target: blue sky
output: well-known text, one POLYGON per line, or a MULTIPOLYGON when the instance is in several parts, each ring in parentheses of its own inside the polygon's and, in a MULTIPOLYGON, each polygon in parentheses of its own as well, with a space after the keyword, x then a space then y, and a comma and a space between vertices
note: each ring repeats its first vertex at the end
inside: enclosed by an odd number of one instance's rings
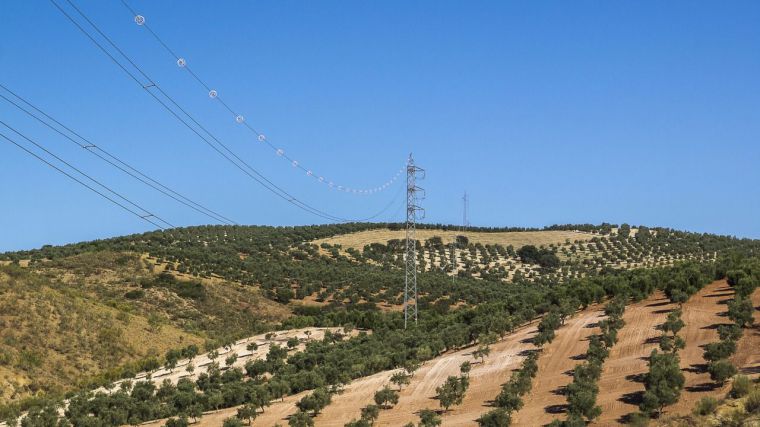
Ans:
MULTIPOLYGON (((130 1, 156 32, 273 143, 319 173, 353 187, 374 187, 395 174, 410 151, 427 172, 426 222, 461 223, 461 195, 469 192, 472 225, 542 226, 555 223, 626 222, 760 238, 760 167, 760 2, 666 2, 346 1, 130 1)), ((0 3, 0 81, 88 138, 180 192, 243 224, 289 225, 325 222, 280 200, 237 171, 167 113, 97 49, 46 0, 0 3)), ((223 141, 273 181, 309 204, 342 217, 367 217, 396 200, 377 220, 402 220, 399 184, 371 197, 330 192, 257 143, 168 56, 118 1, 77 0, 77 4, 171 95, 223 141)), ((0 140, 0 250, 21 249, 146 231, 152 227, 66 179, 7 143, 0 140)), ((0 117, 92 175, 177 225, 209 224, 210 220, 115 171, 19 113, 0 99, 0 117)))

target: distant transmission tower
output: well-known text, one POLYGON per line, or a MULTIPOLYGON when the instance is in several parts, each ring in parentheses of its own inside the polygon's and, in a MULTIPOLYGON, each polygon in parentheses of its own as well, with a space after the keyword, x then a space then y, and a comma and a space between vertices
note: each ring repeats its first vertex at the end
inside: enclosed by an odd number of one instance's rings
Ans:
POLYGON ((404 326, 406 328, 409 321, 413 319, 414 323, 417 324, 418 317, 417 296, 417 262, 416 239, 416 221, 420 212, 420 219, 424 217, 424 209, 418 205, 419 200, 424 199, 424 190, 416 185, 417 178, 424 179, 425 174, 423 169, 416 166, 410 153, 406 169, 407 171, 407 200, 406 233, 405 272, 404 313, 404 326))
POLYGON ((463 201, 463 214, 462 231, 466 231, 469 226, 468 217, 469 204, 469 200, 467 192, 465 191, 462 199, 463 201))

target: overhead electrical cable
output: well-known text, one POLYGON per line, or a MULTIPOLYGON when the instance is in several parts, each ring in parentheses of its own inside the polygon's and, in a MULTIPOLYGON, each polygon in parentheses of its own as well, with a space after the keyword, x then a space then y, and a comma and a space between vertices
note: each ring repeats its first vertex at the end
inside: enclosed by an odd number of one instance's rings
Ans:
MULTIPOLYGON (((129 205, 137 206, 139 210, 146 212, 144 214, 134 210, 110 196, 88 184, 70 173, 55 165, 38 154, 30 150, 0 131, 0 137, 19 148, 28 154, 34 157, 38 160, 62 174, 128 212, 164 231, 166 228, 157 222, 163 223, 173 227, 172 225, 141 207, 135 203, 130 201, 122 196, 118 197, 127 201, 129 205)), ((3 123, 9 129, 15 132, 23 138, 30 141, 32 140, 19 133, 9 126, 3 123)), ((113 194, 118 194, 106 186, 98 182, 97 184, 113 194)), ((38 144, 32 143, 38 146, 38 144)))
POLYGON ((81 148, 135 179, 178 202, 220 223, 230 225, 237 225, 237 223, 173 190, 130 165, 65 125, 7 87, 0 83, 1 88, 47 119, 59 126, 62 130, 2 94, 0 94, 0 98, 13 105, 18 109, 81 148))
POLYGON ((249 177, 274 194, 301 209, 314 215, 333 222, 357 222, 366 221, 366 219, 348 219, 339 217, 318 209, 298 199, 271 181, 241 158, 202 125, 170 96, 128 56, 91 20, 71 1, 67 1, 95 30, 99 34, 146 79, 147 83, 142 82, 139 78, 114 56, 54 0, 49 1, 78 29, 112 61, 145 90, 155 100, 186 127, 219 154, 249 177), (193 123, 199 128, 197 129, 184 119, 152 90, 154 87, 167 101, 173 105, 193 123), (208 135, 211 140, 202 134, 201 131, 208 135))
POLYGON ((300 170, 317 182, 347 193, 362 195, 370 195, 383 191, 392 185, 401 175, 405 170, 405 166, 398 170, 392 178, 383 184, 373 188, 359 189, 337 184, 303 165, 302 163, 288 155, 285 150, 272 144, 267 136, 259 131, 251 125, 244 115, 233 109, 223 99, 219 92, 204 81, 192 70, 186 59, 177 54, 153 29, 148 23, 143 15, 138 14, 125 0, 121 0, 122 5, 131 13, 134 20, 137 25, 146 29, 151 35, 176 62, 179 67, 187 71, 198 84, 203 87, 210 98, 219 102, 232 116, 238 124, 242 124, 248 130, 253 133, 258 141, 266 145, 278 156, 288 161, 292 167, 300 170))

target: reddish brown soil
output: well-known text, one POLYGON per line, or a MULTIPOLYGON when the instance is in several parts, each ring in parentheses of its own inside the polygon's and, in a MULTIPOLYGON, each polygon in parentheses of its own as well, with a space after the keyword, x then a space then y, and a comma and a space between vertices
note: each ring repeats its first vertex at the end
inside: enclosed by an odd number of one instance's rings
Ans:
POLYGON ((669 414, 684 414, 690 412, 698 400, 706 396, 722 396, 726 390, 716 389, 706 370, 707 363, 703 357, 704 346, 709 343, 719 341, 716 325, 731 323, 725 315, 727 309, 726 301, 733 297, 733 291, 724 280, 711 283, 690 298, 688 302, 684 304, 682 318, 685 323, 684 329, 678 334, 686 340, 686 347, 679 352, 681 360, 681 367, 686 379, 685 387, 678 402, 670 407, 666 407, 664 413, 669 414))
POLYGON ((752 296, 753 305, 756 309, 754 315, 754 326, 745 330, 743 335, 737 346, 737 352, 731 359, 732 363, 739 368, 740 373, 751 376, 756 376, 760 375, 760 289, 757 289, 752 296))
POLYGON ((602 413, 593 425, 605 426, 618 424, 621 418, 627 414, 637 411, 640 397, 644 390, 641 377, 648 371, 647 358, 653 349, 658 347, 657 339, 661 332, 655 328, 665 321, 668 312, 676 307, 661 292, 657 292, 647 299, 627 307, 623 317, 626 325, 618 332, 618 341, 611 350, 608 358, 604 364, 602 374, 598 384, 599 392, 597 403, 602 408, 602 413))
MULTIPOLYGON (((656 329, 673 306, 658 292, 649 299, 628 307, 624 315, 626 325, 619 333, 619 338, 604 366, 598 401, 604 412, 594 425, 603 426, 617 425, 620 417, 637 410, 636 392, 643 392, 643 386, 635 377, 647 371, 646 357, 657 344, 655 338, 661 334, 656 329)), ((571 382, 570 370, 581 361, 573 357, 584 354, 588 345, 587 337, 598 330, 592 326, 602 318, 598 307, 577 314, 558 330, 556 339, 545 348, 539 359, 539 373, 530 392, 525 398, 525 407, 513 416, 514 426, 535 426, 548 424, 553 418, 564 418, 565 397, 556 392, 571 382)), ((725 394, 725 389, 709 389, 709 375, 698 370, 704 363, 701 345, 718 340, 714 325, 729 322, 728 318, 719 314, 726 312, 725 301, 733 296, 732 290, 723 281, 710 284, 684 304, 684 319, 686 326, 681 332, 688 345, 680 354, 687 382, 680 402, 665 410, 669 415, 688 413, 702 396, 725 394)), ((489 404, 523 358, 523 351, 534 348, 527 340, 535 334, 535 323, 521 328, 492 347, 491 355, 482 363, 475 363, 471 372, 470 386, 463 404, 442 415, 444 426, 476 426, 475 419, 490 409, 489 404)), ((382 411, 376 426, 399 426, 418 421, 418 411, 425 408, 439 409, 438 401, 434 399, 436 387, 450 375, 458 375, 460 363, 472 360, 473 347, 443 355, 424 364, 415 374, 411 384, 401 391, 399 403, 392 409, 382 411)), ((373 393, 388 384, 392 371, 387 371, 354 381, 314 420, 317 426, 339 427, 360 415, 361 408, 373 402, 373 393)), ((747 330, 738 344, 738 350, 732 361, 746 374, 760 376, 760 311, 755 311, 756 326, 747 330)), ((253 426, 287 425, 287 417, 296 411, 295 404, 306 392, 274 403, 254 421, 253 426)), ((203 427, 220 426, 225 418, 235 415, 237 408, 206 414, 197 425, 203 427)), ((760 306, 760 288, 752 296, 755 306, 760 306)))
POLYGON ((555 339, 543 349, 542 353, 538 360, 538 373, 533 382, 533 386, 530 392, 524 399, 524 407, 513 416, 513 426, 539 426, 549 424, 554 418, 565 419, 566 398, 562 393, 563 388, 572 381, 572 369, 578 364, 582 362, 581 356, 588 350, 588 337, 594 333, 598 333, 598 329, 594 325, 604 317, 600 309, 589 309, 570 319, 558 330, 555 339))

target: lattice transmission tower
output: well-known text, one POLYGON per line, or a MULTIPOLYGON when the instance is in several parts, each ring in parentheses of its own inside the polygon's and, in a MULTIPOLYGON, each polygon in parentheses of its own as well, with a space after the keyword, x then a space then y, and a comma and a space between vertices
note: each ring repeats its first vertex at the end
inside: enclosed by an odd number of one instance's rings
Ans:
POLYGON ((463 214, 462 231, 466 231, 468 229, 469 225, 468 215, 469 207, 469 198, 467 192, 465 191, 462 199, 463 201, 463 214))
POLYGON ((425 175, 425 170, 415 165, 412 154, 410 154, 408 160, 406 169, 407 173, 407 200, 406 233, 405 272, 404 313, 404 325, 406 329, 408 323, 413 320, 416 326, 418 318, 417 294, 417 259, 416 236, 416 220, 424 218, 424 209, 419 206, 419 201, 423 199, 425 194, 423 189, 416 185, 417 179, 424 179, 425 175))

